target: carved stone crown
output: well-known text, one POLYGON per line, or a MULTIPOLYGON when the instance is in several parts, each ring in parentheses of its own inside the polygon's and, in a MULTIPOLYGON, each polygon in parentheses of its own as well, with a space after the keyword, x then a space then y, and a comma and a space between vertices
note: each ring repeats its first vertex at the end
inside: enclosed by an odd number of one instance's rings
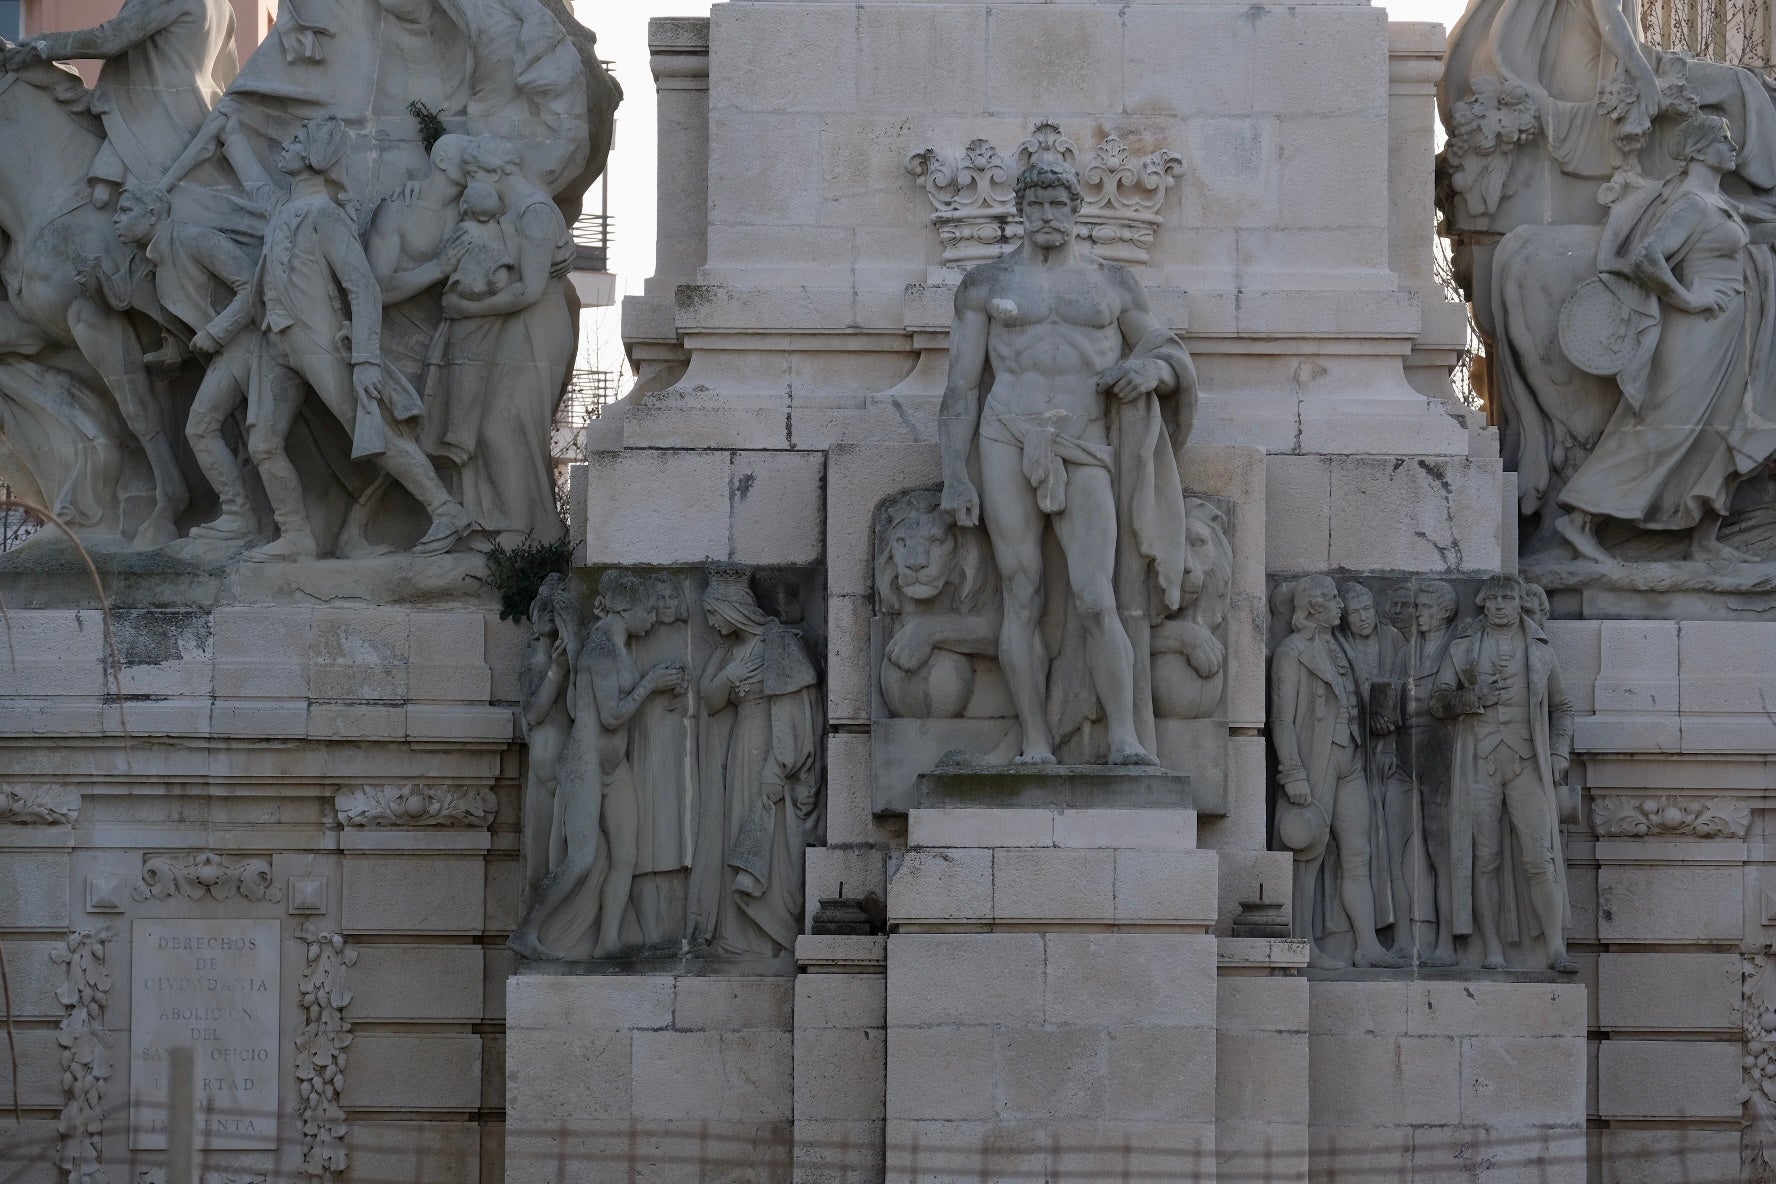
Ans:
POLYGON ((973 139, 958 157, 927 146, 907 157, 907 172, 922 179, 935 211, 932 218, 944 247, 944 264, 965 267, 997 258, 1024 237, 1014 189, 1016 177, 1033 159, 1070 165, 1078 175, 1082 204, 1076 223, 1076 235, 1104 260, 1135 264, 1147 263, 1156 230, 1163 223, 1159 211, 1175 178, 1183 173, 1183 158, 1176 152, 1162 149, 1136 161, 1120 137, 1110 134, 1081 162, 1077 147, 1054 122, 1040 122, 1009 160, 985 138, 973 139))

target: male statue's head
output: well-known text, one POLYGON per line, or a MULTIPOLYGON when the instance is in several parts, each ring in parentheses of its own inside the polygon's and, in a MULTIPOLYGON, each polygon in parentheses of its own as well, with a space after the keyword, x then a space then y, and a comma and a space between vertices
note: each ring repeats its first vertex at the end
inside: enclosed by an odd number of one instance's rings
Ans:
POLYGON ((1515 626, 1521 620, 1522 586, 1517 577, 1508 575, 1495 575, 1484 581, 1476 596, 1476 605, 1482 609, 1488 625, 1493 628, 1503 629, 1515 626))
POLYGON ((1387 607, 1389 623, 1403 635, 1410 635, 1415 629, 1414 591, 1411 584, 1405 582, 1394 585, 1390 592, 1387 607))
POLYGON ((157 186, 132 185, 124 189, 120 196, 112 220, 113 227, 119 240, 126 244, 144 246, 150 242, 159 228, 170 219, 171 209, 170 197, 165 189, 157 186))
POLYGON ((1441 631, 1448 626, 1457 612, 1458 598, 1453 586, 1444 581, 1431 580, 1418 585, 1414 600, 1414 614, 1416 629, 1421 634, 1427 635, 1441 631))
POLYGON ((1343 607, 1335 583, 1329 576, 1311 575, 1300 579, 1295 586, 1293 624, 1295 631, 1304 632, 1313 626, 1324 629, 1335 627, 1340 619, 1343 607))
POLYGON ((1377 621, 1373 597, 1365 586, 1354 581, 1347 581, 1340 590, 1344 605, 1344 620, 1347 631, 1353 636, 1366 639, 1374 633, 1377 621))
POLYGON ((1037 156, 1019 174, 1013 184, 1017 205, 1024 224, 1026 241, 1044 250, 1051 250, 1066 245, 1073 237, 1075 220, 1082 203, 1082 195, 1076 170, 1059 157, 1037 156))
POLYGON ((471 138, 462 151, 463 176, 470 186, 479 181, 503 193, 509 192, 505 187, 511 179, 522 175, 522 152, 520 146, 513 141, 493 136, 477 136, 471 138))
POLYGON ((294 177, 306 172, 328 174, 344 157, 348 142, 348 134, 343 123, 337 117, 329 115, 308 120, 280 147, 274 163, 283 172, 294 177))
POLYGON ((625 630, 630 637, 643 635, 656 624, 658 611, 658 593, 654 584, 633 572, 621 569, 610 569, 599 579, 596 609, 600 616, 621 618, 625 630))

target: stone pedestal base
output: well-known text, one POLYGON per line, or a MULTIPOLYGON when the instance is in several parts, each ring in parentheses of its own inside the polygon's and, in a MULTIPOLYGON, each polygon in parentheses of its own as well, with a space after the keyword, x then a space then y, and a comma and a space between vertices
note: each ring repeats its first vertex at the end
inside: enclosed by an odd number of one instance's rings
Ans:
POLYGON ((1586 989, 1580 985, 1430 982, 1325 982, 1309 982, 1310 1177, 1315 1180, 1378 1179, 1424 1182, 1478 1178, 1580 1184, 1586 1180, 1586 989))
POLYGON ((900 1184, 957 1179, 1084 1179, 1167 1175, 1196 1180, 1214 1178, 1217 1099, 1217 941, 1205 931, 1215 916, 1216 880, 1214 853, 1196 851, 1195 816, 1190 810, 917 809, 909 813, 909 854, 888 887, 892 935, 887 956, 886 1180, 900 1184))
POLYGON ((753 1171, 762 1179, 782 1180, 791 1174, 793 1095, 792 978, 652 975, 523 975, 507 979, 506 1132, 505 1180, 511 1184, 590 1184, 627 1179, 693 1182, 753 1171))

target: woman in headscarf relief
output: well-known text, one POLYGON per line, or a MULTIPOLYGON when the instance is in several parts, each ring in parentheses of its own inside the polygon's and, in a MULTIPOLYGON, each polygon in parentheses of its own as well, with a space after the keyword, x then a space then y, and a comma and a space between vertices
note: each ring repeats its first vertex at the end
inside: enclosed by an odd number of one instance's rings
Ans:
MULTIPOLYGON (((819 826, 820 733, 818 676, 799 633, 763 612, 753 594, 747 569, 718 564, 711 568, 703 603, 708 622, 722 640, 706 666, 699 686, 711 726, 710 751, 720 754, 712 769, 719 779, 723 814, 722 855, 713 942, 717 953, 770 955, 791 951, 803 925, 803 848, 819 826)), ((705 793, 705 809, 712 808, 712 795, 705 793)))

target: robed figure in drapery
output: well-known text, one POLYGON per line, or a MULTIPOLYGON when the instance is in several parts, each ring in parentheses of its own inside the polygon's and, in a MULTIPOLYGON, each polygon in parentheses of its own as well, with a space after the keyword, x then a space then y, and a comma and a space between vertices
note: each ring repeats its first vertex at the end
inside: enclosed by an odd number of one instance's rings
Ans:
POLYGON ((716 953, 771 955, 792 952, 803 923, 803 851, 821 828, 819 785, 822 738, 818 674, 799 632, 763 612, 754 597, 746 568, 713 565, 703 602, 709 624, 723 639, 705 667, 700 687, 707 724, 701 747, 704 757, 704 818, 721 818, 720 861, 700 843, 693 891, 692 936, 711 939, 716 953), (709 803, 709 789, 719 785, 722 803, 718 812, 709 803))

